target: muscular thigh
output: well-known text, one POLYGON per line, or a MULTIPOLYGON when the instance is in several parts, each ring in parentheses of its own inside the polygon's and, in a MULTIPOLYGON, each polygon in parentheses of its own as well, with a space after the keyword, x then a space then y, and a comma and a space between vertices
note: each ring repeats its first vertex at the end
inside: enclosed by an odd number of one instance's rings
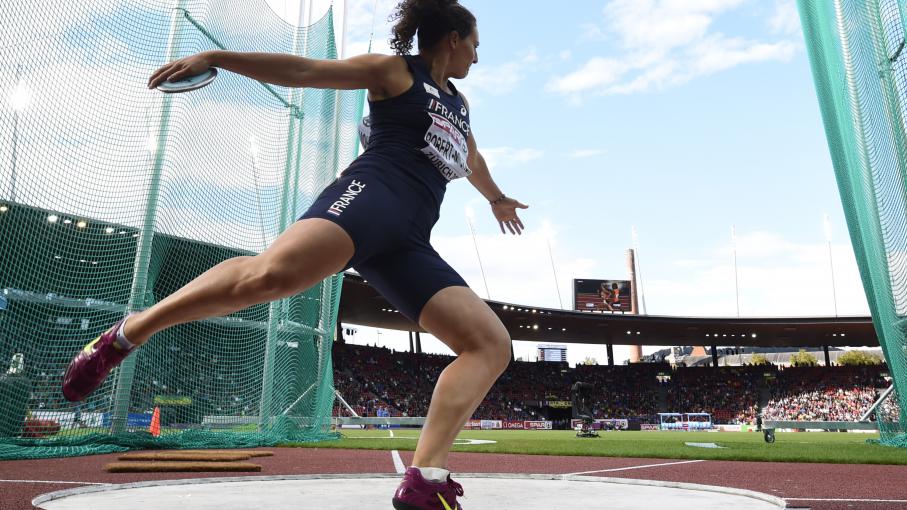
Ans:
POLYGON ((422 327, 440 339, 458 354, 466 350, 488 349, 494 351, 506 351, 509 357, 510 337, 500 320, 487 304, 470 289, 466 287, 449 287, 440 291, 430 299, 423 309, 419 322, 422 327))
POLYGON ((347 233, 339 226, 331 222, 316 218, 297 221, 278 237, 270 247, 258 256, 262 269, 276 282, 301 290, 307 289, 329 276, 343 270, 353 253, 353 242, 347 233))

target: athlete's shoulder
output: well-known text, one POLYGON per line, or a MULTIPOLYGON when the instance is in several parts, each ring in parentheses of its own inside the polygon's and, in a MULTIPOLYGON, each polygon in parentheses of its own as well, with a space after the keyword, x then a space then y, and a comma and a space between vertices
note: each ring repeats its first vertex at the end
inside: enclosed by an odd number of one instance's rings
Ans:
POLYGON ((356 62, 363 66, 367 66, 375 70, 392 72, 396 70, 405 70, 407 66, 404 57, 396 55, 390 55, 374 53, 362 54, 350 57, 346 60, 356 62))
POLYGON ((404 57, 396 55, 390 55, 370 53, 350 57, 347 61, 356 63, 368 76, 371 84, 369 88, 369 101, 381 100, 402 94, 412 86, 412 77, 408 71, 408 65, 404 57))

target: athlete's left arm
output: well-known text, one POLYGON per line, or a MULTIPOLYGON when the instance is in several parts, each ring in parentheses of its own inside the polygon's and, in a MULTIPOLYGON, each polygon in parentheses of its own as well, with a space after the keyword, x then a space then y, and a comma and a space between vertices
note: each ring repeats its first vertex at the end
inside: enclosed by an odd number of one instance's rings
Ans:
MULTIPOLYGON (((505 196, 492 178, 485 160, 478 149, 472 129, 470 129, 468 139, 468 154, 467 163, 472 173, 468 178, 469 182, 488 200, 491 205, 492 211, 500 226, 502 233, 506 233, 505 226, 513 234, 520 234, 525 227, 517 214, 517 209, 525 209, 529 207, 512 198, 505 196)), ((468 102, 462 97, 468 109, 468 102)))

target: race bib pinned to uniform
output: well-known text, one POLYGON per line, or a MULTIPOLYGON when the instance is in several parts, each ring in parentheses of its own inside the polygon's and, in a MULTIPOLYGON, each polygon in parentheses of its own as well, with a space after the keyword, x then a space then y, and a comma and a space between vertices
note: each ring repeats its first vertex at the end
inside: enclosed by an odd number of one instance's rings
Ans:
POLYGON ((431 122, 425 134, 425 140, 427 144, 422 151, 448 181, 458 178, 467 177, 472 173, 468 166, 468 147, 469 125, 465 118, 458 115, 436 100, 431 100, 428 112, 431 122))

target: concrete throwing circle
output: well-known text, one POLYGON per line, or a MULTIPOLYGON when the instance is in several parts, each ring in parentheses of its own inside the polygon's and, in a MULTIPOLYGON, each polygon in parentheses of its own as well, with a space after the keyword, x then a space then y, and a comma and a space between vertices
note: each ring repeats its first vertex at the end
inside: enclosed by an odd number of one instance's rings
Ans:
MULTIPOLYGON (((317 475, 188 479, 86 487, 44 494, 32 500, 35 507, 47 510, 123 510, 158 510, 162 508, 177 508, 191 510, 225 510, 254 508, 340 510, 386 510, 402 475, 317 475)), ((708 510, 712 509, 761 510, 785 508, 785 502, 775 496, 744 490, 683 483, 565 475, 466 474, 457 476, 466 491, 460 502, 468 509, 517 508, 524 510, 551 509, 601 508, 604 503, 609 510, 626 510, 668 508, 672 510, 708 510)))

